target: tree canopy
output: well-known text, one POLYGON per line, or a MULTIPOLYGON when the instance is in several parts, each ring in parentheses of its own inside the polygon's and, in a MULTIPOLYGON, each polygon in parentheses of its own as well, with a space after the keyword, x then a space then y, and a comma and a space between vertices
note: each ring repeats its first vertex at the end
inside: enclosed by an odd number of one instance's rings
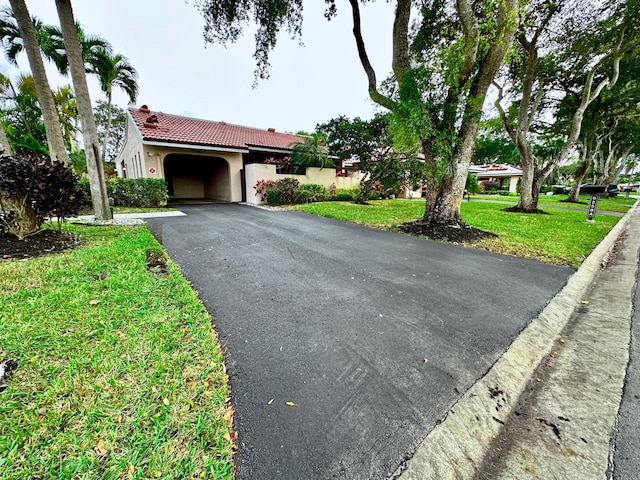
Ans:
MULTIPOLYGON (((519 0, 473 2, 469 0, 457 0, 453 6, 442 0, 397 0, 393 22, 391 75, 380 83, 370 62, 362 32, 361 8, 368 1, 349 0, 355 45, 368 83, 368 93, 372 100, 392 113, 391 131, 396 148, 420 152, 424 155, 428 189, 424 217, 424 223, 460 223, 459 211, 485 95, 512 42, 518 23, 519 0)), ((205 21, 204 41, 224 44, 238 39, 246 25, 252 22, 257 25, 255 40, 256 77, 268 78, 269 53, 275 46, 279 31, 285 29, 294 38, 300 36, 303 16, 302 0, 194 0, 205 21)), ((326 0, 327 7, 325 15, 329 20, 338 14, 336 0, 326 0)))

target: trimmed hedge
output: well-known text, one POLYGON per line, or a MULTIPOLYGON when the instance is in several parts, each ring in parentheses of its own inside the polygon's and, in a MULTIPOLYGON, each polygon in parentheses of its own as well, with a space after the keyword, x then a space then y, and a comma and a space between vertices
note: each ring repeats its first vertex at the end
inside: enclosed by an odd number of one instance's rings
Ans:
POLYGON ((318 202, 325 201, 329 196, 329 192, 327 188, 323 185, 319 184, 301 184, 298 189, 297 195, 298 197, 296 200, 300 203, 314 202, 318 202))
MULTIPOLYGON (((114 199, 114 205, 119 206, 145 208, 161 207, 166 205, 168 197, 167 185, 165 179, 143 178, 137 178, 133 179, 123 178, 111 178, 106 181, 107 192, 108 196, 114 199)), ((79 184, 88 200, 91 197, 88 179, 82 179, 79 184)))

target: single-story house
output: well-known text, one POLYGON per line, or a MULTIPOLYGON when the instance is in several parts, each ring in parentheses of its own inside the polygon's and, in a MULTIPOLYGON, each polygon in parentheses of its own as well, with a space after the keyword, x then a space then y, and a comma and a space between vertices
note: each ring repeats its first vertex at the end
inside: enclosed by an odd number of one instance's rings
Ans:
POLYGON ((127 122, 125 143, 116 160, 116 168, 119 176, 129 178, 162 178, 167 181, 169 196, 176 199, 208 199, 229 202, 261 203, 253 188, 258 180, 277 180, 286 176, 295 176, 302 183, 321 183, 328 187, 333 183, 340 187, 357 185, 357 179, 344 179, 337 177, 335 169, 308 168, 305 175, 284 175, 276 172, 276 165, 265 164, 267 159, 273 157, 281 158, 291 154, 292 145, 304 141, 304 136, 277 132, 272 128, 264 130, 229 124, 223 121, 210 121, 152 111, 144 104, 139 108, 129 108, 127 112, 127 122))
POLYGON ((499 189, 504 189, 504 184, 508 179, 509 183, 509 192, 513 193, 517 193, 517 184, 522 175, 522 170, 519 168, 512 165, 504 164, 486 164, 484 165, 470 165, 469 172, 477 176, 479 181, 489 181, 499 183, 499 189))

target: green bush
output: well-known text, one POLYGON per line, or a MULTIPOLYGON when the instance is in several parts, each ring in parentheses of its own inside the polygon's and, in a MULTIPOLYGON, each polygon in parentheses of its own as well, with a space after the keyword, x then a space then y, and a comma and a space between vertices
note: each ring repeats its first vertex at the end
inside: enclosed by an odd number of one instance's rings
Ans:
MULTIPOLYGON (((298 180, 294 178, 290 177, 286 177, 275 182, 275 188, 280 194, 281 199, 281 203, 288 204, 292 204, 295 202, 296 194, 300 184, 298 180)), ((267 194, 267 200, 270 198, 267 194)))
POLYGON ((303 192, 309 192, 302 195, 308 199, 301 202, 317 202, 324 201, 328 198, 329 194, 328 189, 324 185, 318 184, 301 184, 298 189, 298 196, 303 192))
POLYGON ((478 193, 480 189, 480 187, 477 176, 471 173, 468 173, 467 176, 466 185, 465 187, 468 192, 473 195, 478 193))
MULTIPOLYGON (((124 178, 111 178, 106 181, 107 193, 108 197, 113 198, 116 206, 134 207, 141 208, 149 208, 165 206, 168 198, 167 187, 165 179, 143 178, 130 179, 124 178)), ((88 179, 84 179, 79 183, 87 199, 91 198, 89 183, 88 179)))
POLYGON ((273 190, 268 190, 266 193, 266 203, 269 205, 280 205, 283 203, 282 196, 280 191, 276 189, 271 189, 273 190))
POLYGON ((295 199, 295 203, 312 203, 314 200, 312 192, 308 190, 304 189, 299 189, 296 193, 295 199))
POLYGON ((379 191, 373 190, 371 190, 367 195, 367 200, 376 200, 380 199, 382 195, 379 191))
POLYGON ((347 189, 337 189, 335 194, 328 197, 328 200, 333 201, 355 201, 357 197, 358 190, 357 186, 354 190, 353 188, 347 189))

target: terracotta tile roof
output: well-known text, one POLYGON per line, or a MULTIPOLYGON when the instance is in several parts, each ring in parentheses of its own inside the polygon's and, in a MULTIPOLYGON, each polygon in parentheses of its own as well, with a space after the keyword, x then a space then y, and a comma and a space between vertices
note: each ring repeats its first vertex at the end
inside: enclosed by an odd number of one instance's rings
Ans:
POLYGON ((144 140, 183 144, 245 149, 252 147, 257 147, 279 149, 290 149, 291 144, 303 141, 304 137, 291 134, 276 132, 272 129, 264 130, 240 126, 219 122, 192 118, 151 111, 144 106, 139 108, 130 108, 129 111, 144 140))

